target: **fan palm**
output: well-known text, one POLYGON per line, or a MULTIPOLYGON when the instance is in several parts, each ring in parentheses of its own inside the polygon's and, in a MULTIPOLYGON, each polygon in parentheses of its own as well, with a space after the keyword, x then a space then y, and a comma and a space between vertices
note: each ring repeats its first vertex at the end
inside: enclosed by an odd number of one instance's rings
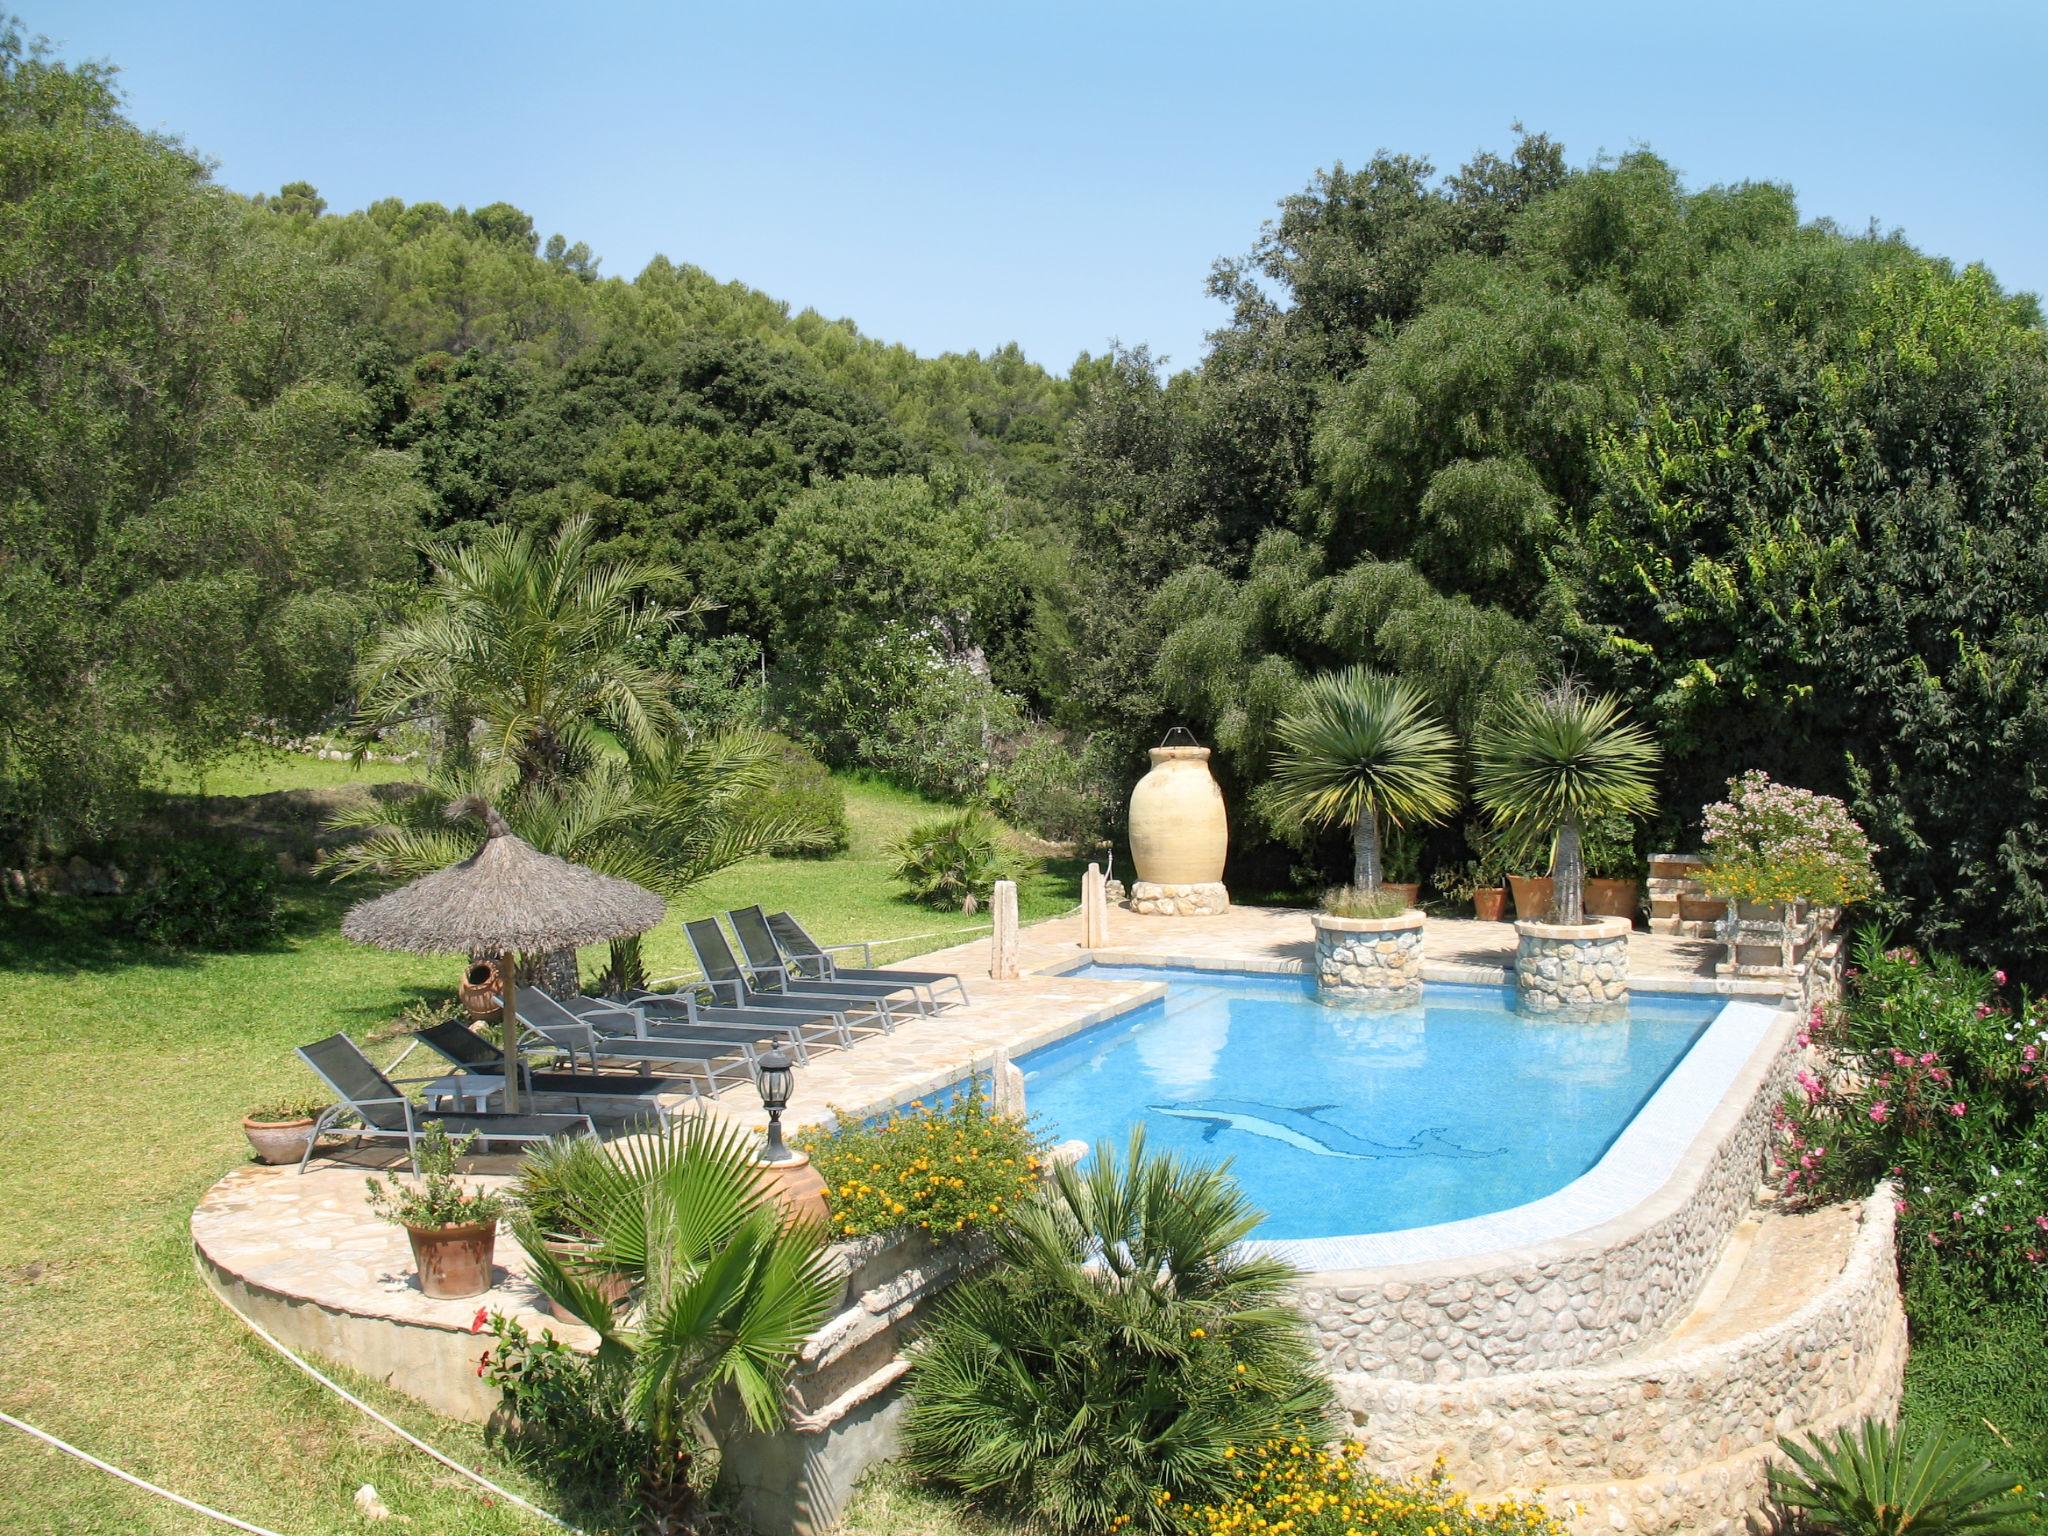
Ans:
POLYGON ((1435 823, 1457 806, 1453 735, 1432 713, 1421 693, 1406 683, 1359 666, 1311 679, 1297 704, 1275 727, 1280 747, 1275 763, 1275 789, 1278 806, 1313 824, 1350 826, 1353 834, 1353 884, 1369 894, 1378 890, 1382 879, 1382 820, 1398 827, 1435 823))
POLYGON ((586 518, 569 519, 545 546, 525 530, 493 525, 437 567, 420 616, 386 631, 368 647, 357 669, 358 731, 364 735, 402 723, 426 721, 447 730, 454 756, 466 756, 473 724, 483 723, 485 756, 516 764, 522 784, 560 779, 592 756, 594 726, 602 723, 628 744, 643 745, 676 727, 668 675, 635 659, 641 641, 669 629, 682 611, 644 603, 649 588, 675 577, 666 565, 640 561, 606 562, 595 557, 593 528, 586 518))
POLYGON ((1589 820, 1612 815, 1646 816, 1655 806, 1653 777, 1662 754, 1647 730, 1627 720, 1624 707, 1614 695, 1593 695, 1569 679, 1548 690, 1510 700, 1492 720, 1483 723, 1475 739, 1475 795, 1509 838, 1552 839, 1553 920, 1573 925, 1583 920, 1584 866, 1581 831, 1589 820))
POLYGON ((1842 1426, 1829 1438, 1809 1434, 1804 1447, 1785 1437, 1778 1444, 1795 1468, 1770 1467, 1771 1492, 1782 1504, 1801 1512, 1809 1526, 1847 1536, 1938 1536, 1967 1531, 1992 1536, 2034 1529, 2032 1501, 2013 1497, 2013 1480, 1938 1434, 1924 1439, 1910 1456, 1899 1430, 1881 1420, 1867 1419, 1858 1427, 1842 1426))
POLYGON ((1065 1534, 1172 1524, 1157 1490, 1183 1501, 1227 1488, 1235 1452, 1276 1437, 1320 1429, 1331 1395, 1291 1296, 1292 1270, 1279 1260, 1245 1254, 1240 1244, 1262 1218, 1223 1168, 1148 1156, 1138 1129, 1121 1161, 1108 1143, 1095 1148, 1089 1173, 1058 1167, 1050 1187, 992 1236, 1000 1263, 945 1297, 912 1359, 904 1446, 910 1466, 974 1495, 995 1500, 1065 1534))
POLYGON ((641 1494, 649 1531, 666 1533, 696 1529, 694 1466, 704 1446, 703 1421, 717 1394, 729 1390, 748 1423, 765 1432, 783 1423, 783 1386, 803 1340, 827 1318, 838 1289, 821 1224, 789 1220, 761 1180, 753 1138, 726 1121, 690 1118, 668 1136, 630 1138, 609 1148, 610 1156, 581 1162, 554 1193, 558 1208, 587 1245, 572 1262, 551 1249, 536 1222, 514 1221, 539 1288, 598 1335, 597 1370, 621 1373, 623 1411, 651 1446, 641 1494), (625 1302, 599 1282, 605 1276, 625 1277, 634 1287, 625 1302))
MULTIPOLYGON (((519 784, 505 763, 443 763, 423 789, 399 800, 350 806, 329 819, 330 828, 368 834, 331 855, 324 866, 339 876, 371 873, 408 878, 444 867, 473 853, 481 828, 473 821, 450 823, 441 809, 451 801, 477 794, 495 804, 516 833, 539 850, 633 881, 674 900, 725 868, 759 855, 824 847, 831 829, 816 817, 762 815, 753 808, 775 779, 778 749, 758 732, 738 731, 697 739, 658 737, 622 754, 599 753, 579 775, 519 784)), ((613 941, 605 990, 634 990, 645 983, 637 936, 613 941)))

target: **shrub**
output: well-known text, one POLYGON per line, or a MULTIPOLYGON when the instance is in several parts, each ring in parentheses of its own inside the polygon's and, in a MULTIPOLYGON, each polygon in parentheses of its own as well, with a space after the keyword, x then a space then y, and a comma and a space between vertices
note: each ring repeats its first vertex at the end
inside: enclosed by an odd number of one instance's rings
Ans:
POLYGON ((904 1456, 912 1470, 1018 1513, 1061 1535, 1113 1531, 1129 1523, 1153 1531, 1172 1530, 1174 1501, 1227 1499, 1234 1458, 1272 1439, 1321 1430, 1332 1396, 1292 1296, 1293 1271, 1280 1261, 1244 1254, 1241 1243, 1262 1217, 1223 1170, 1145 1154, 1142 1132, 1134 1132, 1126 1158, 1100 1144, 1089 1172, 1057 1166, 1050 1185, 992 1237, 1000 1262, 943 1297, 911 1358, 904 1456))
POLYGON ((281 1124, 316 1118, 330 1107, 331 1101, 326 1097, 307 1094, 281 1096, 263 1101, 245 1111, 245 1118, 258 1123, 281 1124))
POLYGON ((772 751, 772 786, 749 798, 749 813, 761 820, 790 820, 822 829, 820 837, 800 847, 784 850, 785 856, 829 857, 845 851, 851 842, 843 787, 805 746, 787 737, 767 732, 763 738, 772 751))
POLYGON ((1866 1192, 1879 1178, 1892 1178, 1899 1189, 1899 1246, 1910 1295, 1927 1304, 1947 1296, 1967 1307, 1984 1298, 2048 1301, 2048 1024, 2039 1005, 2005 993, 2003 973, 1985 971, 1953 958, 1889 948, 1875 928, 1857 934, 1843 999, 1833 1010, 1815 1010, 1808 1033, 1825 1051, 1821 1071, 1800 1073, 1800 1089, 1781 1107, 1775 1159, 1786 1194, 1823 1198, 1866 1192))
POLYGON ((1711 894, 1760 903, 1803 901, 1837 908, 1868 899, 1878 888, 1873 864, 1876 849, 1840 799, 1773 782, 1759 770, 1729 780, 1727 799, 1705 808, 1703 846, 1709 864, 1700 879, 1711 894))
POLYGON ((1842 1426, 1829 1439, 1810 1434, 1803 1446, 1783 1437, 1778 1445, 1793 1464, 1792 1470, 1774 1465, 1768 1470, 1772 1492, 1781 1503, 1801 1513, 1804 1527, 1850 1536, 1949 1536, 1966 1530, 1996 1536, 2037 1528, 2032 1503, 2020 1500, 2011 1478, 1938 1435, 1927 1437, 1909 1454, 1903 1434, 1880 1419, 1867 1419, 1857 1428, 1842 1426))
POLYGON ((559 1491, 589 1502, 615 1502, 622 1492, 633 1489, 654 1452, 644 1423, 629 1413, 624 1398, 628 1380, 623 1372, 606 1369, 557 1340, 551 1330, 535 1337, 513 1317, 480 1311, 472 1331, 489 1331, 492 1342, 479 1361, 478 1374, 502 1393, 506 1446, 518 1461, 544 1477, 559 1491))
POLYGON ((1637 849, 1635 825, 1626 815, 1607 815, 1590 820, 1583 830, 1583 856, 1587 875, 1592 878, 1620 880, 1641 879, 1647 864, 1637 849))
POLYGON ((1321 910, 1328 916, 1349 919, 1380 919, 1398 916, 1408 909, 1408 902, 1384 888, 1368 892, 1354 885, 1327 889, 1320 899, 1321 910))
POLYGON ((1103 841, 1112 822, 1114 794, 1109 775, 1103 769, 1093 740, 1078 751, 1058 736, 1043 732, 1029 736, 989 783, 990 796, 997 809, 1014 824, 1050 841, 1088 847, 1103 841))
POLYGON ((968 1084, 944 1107, 929 1107, 921 1100, 879 1122, 846 1127, 832 1133, 807 1132, 796 1140, 826 1183, 834 1236, 846 1238, 909 1227, 946 1236, 998 1226, 1038 1184, 1043 1166, 1044 1143, 1023 1119, 995 1112, 977 1084, 968 1084))
POLYGON ((893 874, 909 886, 913 899, 925 905, 973 914, 988 896, 997 880, 1009 877, 1012 863, 1001 841, 1001 826, 983 811, 970 810, 957 815, 916 825, 892 847, 898 862, 893 874))
POLYGON ((161 945, 223 951, 254 947, 279 933, 282 917, 278 891, 279 875, 275 860, 257 847, 215 841, 191 841, 165 845, 150 854, 125 914, 129 928, 142 939, 161 945))
POLYGON ((1371 1473, 1360 1464, 1364 1446, 1352 1440, 1332 1449, 1298 1439, 1266 1443, 1251 1453, 1233 1455, 1229 1496, 1182 1509, 1177 1523, 1188 1536, 1251 1536, 1258 1532, 1284 1531, 1289 1536, 1347 1536, 1370 1531, 1382 1536, 1566 1536, 1568 1527, 1537 1504, 1508 1499, 1496 1504, 1474 1504, 1452 1489, 1441 1473, 1415 1481, 1390 1480, 1371 1473))
POLYGON ((473 1134, 451 1139, 440 1120, 426 1121, 416 1146, 417 1176, 408 1181, 396 1174, 385 1180, 373 1175, 366 1179, 367 1203, 376 1216, 396 1224, 423 1229, 495 1222, 512 1207, 507 1197, 479 1186, 463 1187, 456 1173, 456 1161, 467 1154, 475 1139, 473 1134))

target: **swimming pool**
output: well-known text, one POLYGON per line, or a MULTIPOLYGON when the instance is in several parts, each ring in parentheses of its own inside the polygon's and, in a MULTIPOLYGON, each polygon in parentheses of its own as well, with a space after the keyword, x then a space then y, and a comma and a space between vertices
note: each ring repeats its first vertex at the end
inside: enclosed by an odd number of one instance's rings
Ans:
POLYGON ((1327 1007, 1315 1001, 1312 978, 1129 966, 1096 966, 1090 977, 1156 979, 1169 985, 1166 998, 1019 1057, 1031 1111, 1055 1138, 1123 1142, 1133 1124, 1145 1125, 1149 1145, 1211 1160, 1228 1156, 1248 1195, 1268 1213, 1256 1236, 1265 1240, 1392 1232, 1508 1210, 1551 1194, 1590 1170, 1715 1018, 1720 998, 1637 993, 1623 1022, 1553 1023, 1515 1014, 1509 988, 1432 983, 1419 1006, 1390 1013, 1327 1007))

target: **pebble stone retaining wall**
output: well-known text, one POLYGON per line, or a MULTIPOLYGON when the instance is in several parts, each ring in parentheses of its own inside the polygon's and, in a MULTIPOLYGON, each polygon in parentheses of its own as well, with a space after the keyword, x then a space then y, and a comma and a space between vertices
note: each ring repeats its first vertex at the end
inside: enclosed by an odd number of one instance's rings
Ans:
POLYGON ((1752 1201, 1763 1172, 1772 1108, 1792 1085, 1796 1014, 1779 1013, 1757 1065, 1747 1070, 1701 1132, 1696 1150, 1662 1191, 1623 1217, 1566 1238, 1481 1259, 1348 1272, 1315 1271, 1299 1282, 1300 1303, 1311 1320, 1329 1370, 1357 1377, 1443 1383, 1473 1377, 1575 1366, 1611 1356, 1670 1326, 1686 1313, 1752 1201))
POLYGON ((1140 915, 1169 916, 1212 916, 1227 912, 1230 904, 1226 887, 1220 881, 1189 884, 1166 884, 1137 880, 1130 887, 1129 909, 1140 915))
POLYGON ((1372 1464, 1406 1476, 1424 1474, 1439 1457, 1454 1484, 1498 1494, 1543 1489, 1543 1501, 1556 1512, 1577 1511, 1572 1522, 1579 1531, 1734 1533, 1766 1502, 1768 1464, 1780 1434, 1820 1429, 1897 1409, 1906 1352, 1906 1325, 1894 1274, 1892 1191, 1883 1187, 1864 1204, 1845 1264, 1809 1298, 1790 1298, 1780 1319, 1730 1338, 1686 1349, 1683 1339, 1595 1369, 1523 1373, 1445 1387, 1339 1378, 1340 1395, 1367 1420, 1361 1433, 1372 1464))
POLYGON ((1572 1013, 1594 1018, 1624 1009, 1628 993, 1629 921, 1607 917, 1576 926, 1517 921, 1518 949, 1515 971, 1520 1007, 1533 1013, 1572 1013))
POLYGON ((1387 919, 1352 919, 1319 914, 1314 917, 1317 990, 1321 1001, 1383 1007, 1405 1006, 1419 999, 1422 983, 1424 914, 1411 910, 1387 919))

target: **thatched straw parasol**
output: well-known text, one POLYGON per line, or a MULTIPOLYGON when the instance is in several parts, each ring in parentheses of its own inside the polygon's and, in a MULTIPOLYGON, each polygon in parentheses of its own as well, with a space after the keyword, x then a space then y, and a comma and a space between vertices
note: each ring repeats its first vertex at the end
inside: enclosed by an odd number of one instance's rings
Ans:
POLYGON ((638 885, 543 853, 513 833, 499 812, 473 796, 448 806, 450 819, 479 813, 488 828, 485 843, 468 859, 415 880, 396 891, 355 905, 343 919, 342 932, 347 939, 387 949, 419 953, 494 954, 500 956, 505 1060, 505 1103, 508 1111, 518 1108, 518 1029, 514 955, 568 948, 645 932, 658 924, 665 913, 664 899, 638 885))

